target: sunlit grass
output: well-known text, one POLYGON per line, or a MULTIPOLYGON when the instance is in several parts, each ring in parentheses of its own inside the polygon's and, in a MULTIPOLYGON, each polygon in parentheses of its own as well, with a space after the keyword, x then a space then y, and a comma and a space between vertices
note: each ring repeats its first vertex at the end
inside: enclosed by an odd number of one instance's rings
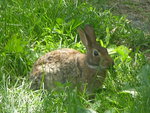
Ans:
POLYGON ((22 113, 33 112, 31 113, 40 112, 42 109, 42 94, 40 91, 32 92, 34 91, 29 90, 29 86, 31 85, 27 84, 28 82, 24 83, 26 82, 23 80, 21 80, 17 81, 15 85, 10 88, 8 87, 10 82, 8 79, 4 78, 3 81, 3 83, 1 83, 0 94, 0 112, 3 113, 15 113, 17 112, 22 113), (21 81, 22 81, 19 85, 17 82, 21 81))

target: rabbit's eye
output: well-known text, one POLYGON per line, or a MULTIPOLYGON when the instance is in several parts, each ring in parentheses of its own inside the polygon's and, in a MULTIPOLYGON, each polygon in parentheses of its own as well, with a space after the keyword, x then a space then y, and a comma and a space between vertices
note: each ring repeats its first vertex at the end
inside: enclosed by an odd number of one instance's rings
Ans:
POLYGON ((100 53, 96 50, 94 50, 93 53, 94 56, 98 56, 99 54, 100 53))

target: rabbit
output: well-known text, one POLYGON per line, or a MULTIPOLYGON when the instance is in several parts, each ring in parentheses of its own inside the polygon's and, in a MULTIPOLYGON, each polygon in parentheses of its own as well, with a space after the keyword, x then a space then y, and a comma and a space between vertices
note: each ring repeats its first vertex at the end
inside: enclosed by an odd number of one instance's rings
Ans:
POLYGON ((31 78, 32 82, 31 88, 35 89, 39 89, 41 87, 39 86, 44 86, 44 89, 53 90, 51 89, 57 88, 56 82, 57 83, 59 82, 63 84, 70 81, 73 86, 77 86, 81 90, 86 87, 87 91, 89 92, 93 92, 97 89, 101 87, 104 80, 106 76, 106 72, 107 68, 111 66, 113 64, 113 60, 108 54, 107 49, 101 46, 96 40, 96 36, 93 27, 89 25, 85 25, 84 29, 78 28, 78 32, 81 40, 83 44, 86 48, 87 52, 84 54, 76 50, 69 48, 64 48, 52 51, 39 58, 35 63, 32 70, 31 74, 31 78))

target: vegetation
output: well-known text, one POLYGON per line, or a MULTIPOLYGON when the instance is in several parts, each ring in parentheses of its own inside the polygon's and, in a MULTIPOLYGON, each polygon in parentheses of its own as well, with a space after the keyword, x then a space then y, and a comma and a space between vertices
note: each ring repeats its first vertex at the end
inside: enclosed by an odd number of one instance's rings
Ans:
POLYGON ((101 113, 136 113, 134 112, 143 113, 150 113, 150 64, 145 55, 150 53, 150 35, 145 33, 138 29, 132 27, 127 19, 122 16, 115 16, 108 10, 98 9, 89 3, 79 1, 67 0, 5 0, 0 2, 0 78, 0 112, 5 113, 12 113, 16 112, 23 113, 64 113, 64 112, 71 113, 83 113, 90 112, 89 108, 101 113), (94 98, 90 98, 85 92, 81 93, 74 89, 69 89, 67 84, 62 86, 62 90, 49 92, 43 89, 36 91, 31 90, 30 87, 29 75, 33 64, 40 56, 49 51, 64 47, 76 49, 84 53, 85 49, 79 39, 76 29, 85 25, 86 24, 90 24, 94 26, 98 40, 103 46, 108 48, 109 52, 114 60, 115 64, 113 68, 108 71, 106 79, 102 89, 96 93, 94 98))

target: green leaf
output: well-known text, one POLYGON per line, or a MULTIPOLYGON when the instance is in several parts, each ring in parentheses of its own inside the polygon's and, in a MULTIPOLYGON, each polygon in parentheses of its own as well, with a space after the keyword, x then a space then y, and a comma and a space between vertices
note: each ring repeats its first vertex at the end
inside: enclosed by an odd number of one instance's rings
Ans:
POLYGON ((57 17, 56 22, 61 25, 62 23, 63 25, 64 21, 62 18, 58 18, 57 17))
POLYGON ((106 37, 105 39, 106 43, 106 47, 109 43, 110 39, 111 38, 110 33, 109 27, 107 27, 106 30, 106 37))
POLYGON ((128 57, 129 59, 129 55, 130 51, 126 46, 122 45, 118 47, 117 46, 116 51, 120 56, 123 61, 127 59, 128 57))
POLYGON ((14 53, 12 52, 16 53, 20 53, 24 52, 24 48, 26 44, 27 43, 20 38, 17 38, 17 35, 14 35, 11 39, 10 38, 5 46, 5 50, 10 53, 14 53))

